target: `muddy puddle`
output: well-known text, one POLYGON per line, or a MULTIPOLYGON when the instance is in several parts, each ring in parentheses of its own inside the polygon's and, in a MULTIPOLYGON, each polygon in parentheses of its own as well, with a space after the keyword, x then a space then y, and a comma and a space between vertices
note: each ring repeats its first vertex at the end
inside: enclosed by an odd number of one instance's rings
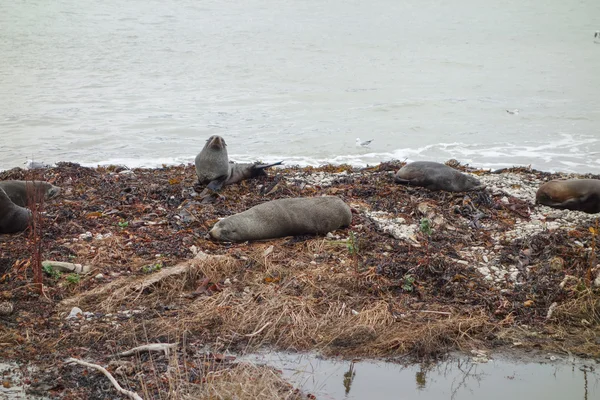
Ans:
POLYGON ((372 400, 395 399, 418 399, 422 400, 437 399, 500 399, 504 400, 557 399, 588 400, 600 398, 600 365, 594 361, 554 355, 547 355, 525 360, 507 356, 487 356, 481 353, 469 356, 455 355, 443 362, 430 365, 401 365, 397 363, 363 360, 353 362, 320 358, 315 354, 303 355, 271 352, 246 356, 242 360, 272 366, 281 370, 285 379, 318 399, 368 399, 372 400))

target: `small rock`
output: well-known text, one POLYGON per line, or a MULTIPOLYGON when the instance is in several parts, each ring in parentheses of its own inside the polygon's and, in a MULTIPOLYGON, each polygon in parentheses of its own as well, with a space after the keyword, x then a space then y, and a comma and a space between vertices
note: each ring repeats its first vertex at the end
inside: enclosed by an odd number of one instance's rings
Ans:
POLYGON ((99 280, 100 280, 104 279, 104 275, 101 273, 97 274, 94 278, 94 279, 99 280))
POLYGON ((563 270, 565 262, 562 258, 557 256, 558 257, 553 257, 550 261, 550 269, 555 272, 559 272, 563 270))
POLYGON ((596 287, 600 287, 600 272, 599 270, 598 274, 595 279, 593 283, 594 286, 596 287))
POLYGON ((90 233, 89 231, 79 235, 79 239, 84 240, 88 240, 88 241, 92 240, 93 236, 91 232, 90 233))
POLYGON ((274 249, 274 246, 272 245, 270 246, 266 249, 265 249, 263 253, 263 257, 266 257, 272 253, 274 249))
POLYGON ((66 319, 75 319, 79 318, 79 315, 83 315, 83 311, 81 309, 77 307, 73 307, 66 319))
POLYGON ((2 301, 4 302, 0 302, 0 315, 9 315, 13 312, 14 308, 13 303, 9 301, 2 301))
POLYGON ((223 285, 231 285, 231 280, 228 278, 226 278, 223 283, 225 284, 223 285))

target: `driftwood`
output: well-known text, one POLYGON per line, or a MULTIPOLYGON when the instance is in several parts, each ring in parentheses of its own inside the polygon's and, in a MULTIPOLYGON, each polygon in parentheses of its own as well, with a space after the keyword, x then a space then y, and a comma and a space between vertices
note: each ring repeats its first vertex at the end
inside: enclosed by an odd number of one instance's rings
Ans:
POLYGON ((56 261, 46 260, 42 262, 42 267, 50 267, 56 271, 74 273, 83 274, 87 274, 91 269, 91 267, 87 265, 75 264, 75 263, 56 261))
POLYGON ((111 373, 101 366, 97 364, 90 363, 80 360, 73 358, 69 358, 64 362, 69 363, 75 363, 86 367, 95 369, 103 373, 110 381, 118 392, 134 400, 144 400, 138 394, 132 391, 127 390, 121 387, 120 385, 112 375, 111 373))
POLYGON ((58 306, 67 308, 80 304, 86 299, 99 296, 108 297, 109 293, 114 297, 125 297, 133 293, 140 293, 147 288, 152 286, 165 279, 173 276, 182 275, 194 270, 204 263, 213 260, 221 260, 227 258, 227 256, 219 255, 209 255, 203 252, 199 252, 195 257, 171 267, 165 268, 148 276, 140 278, 129 278, 119 279, 91 290, 63 300, 58 306))
POLYGON ((117 354, 118 357, 125 357, 135 355, 141 352, 148 351, 162 351, 165 353, 165 357, 169 355, 170 349, 178 347, 178 343, 153 343, 151 344, 139 346, 127 351, 123 352, 117 354))

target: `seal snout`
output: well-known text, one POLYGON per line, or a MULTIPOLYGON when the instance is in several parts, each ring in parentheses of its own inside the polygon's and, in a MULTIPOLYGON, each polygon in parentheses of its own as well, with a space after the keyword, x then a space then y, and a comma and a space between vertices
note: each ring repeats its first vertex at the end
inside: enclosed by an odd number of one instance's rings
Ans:
POLYGON ((60 194, 61 190, 61 188, 57 186, 52 186, 47 192, 47 196, 46 200, 48 200, 58 196, 60 194))
POLYGON ((226 144, 223 138, 217 135, 212 135, 207 141, 207 147, 212 148, 210 149, 220 150, 226 147, 226 144))

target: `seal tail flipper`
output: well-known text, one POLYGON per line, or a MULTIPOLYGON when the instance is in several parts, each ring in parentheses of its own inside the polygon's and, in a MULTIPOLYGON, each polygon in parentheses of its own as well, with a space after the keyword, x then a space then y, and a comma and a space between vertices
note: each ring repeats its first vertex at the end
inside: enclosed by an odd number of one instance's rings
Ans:
POLYGON ((262 175, 266 175, 265 169, 266 169, 270 167, 283 164, 283 160, 278 162, 269 164, 265 164, 255 163, 253 164, 250 170, 250 178, 252 178, 257 177, 262 175))
POLYGON ((406 185, 410 185, 412 181, 404 179, 396 177, 395 176, 394 180, 396 183, 406 185))
POLYGON ((277 162, 269 164, 263 164, 255 163, 253 168, 256 169, 265 169, 274 166, 278 165, 282 165, 284 161, 281 161, 277 162))

